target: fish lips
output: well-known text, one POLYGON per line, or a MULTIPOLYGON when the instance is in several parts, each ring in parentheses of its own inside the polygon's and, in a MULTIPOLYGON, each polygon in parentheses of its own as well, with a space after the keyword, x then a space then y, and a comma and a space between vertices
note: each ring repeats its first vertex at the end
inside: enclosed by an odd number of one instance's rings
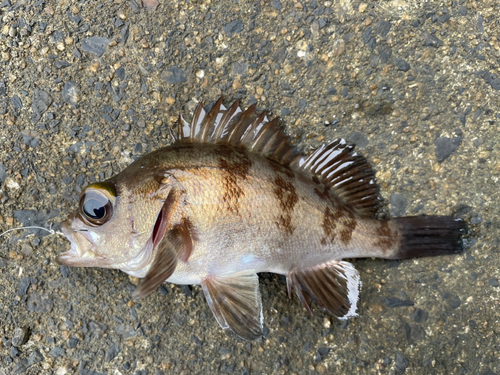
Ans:
POLYGON ((93 238, 87 230, 74 230, 71 224, 75 220, 74 216, 61 223, 61 229, 65 237, 70 241, 71 245, 69 250, 59 255, 56 259, 58 264, 77 267, 105 267, 112 263, 105 258, 98 256, 95 251, 96 247, 93 238))

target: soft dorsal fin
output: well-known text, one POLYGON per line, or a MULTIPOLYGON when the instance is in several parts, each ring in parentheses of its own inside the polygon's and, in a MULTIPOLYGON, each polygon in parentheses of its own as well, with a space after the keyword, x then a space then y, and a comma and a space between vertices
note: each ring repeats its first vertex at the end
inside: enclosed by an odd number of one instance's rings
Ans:
POLYGON ((173 134, 174 140, 179 143, 197 143, 224 144, 245 149, 249 151, 259 153, 284 165, 288 165, 298 173, 302 173, 309 176, 315 181, 324 185, 324 194, 328 196, 332 194, 339 198, 360 214, 372 216, 376 213, 380 202, 379 192, 374 173, 366 159, 355 152, 353 146, 347 144, 345 140, 338 139, 329 144, 322 145, 308 157, 296 150, 290 143, 290 139, 279 126, 278 118, 268 121, 266 110, 257 115, 255 103, 244 111, 239 107, 241 101, 237 100, 227 109, 223 104, 222 96, 207 114, 203 108, 203 102, 199 103, 194 112, 193 118, 190 124, 181 114, 178 124, 177 132, 173 134))
POLYGON ((288 165, 302 157, 289 142, 289 138, 278 125, 278 118, 269 121, 266 110, 257 115, 255 103, 243 112, 239 105, 241 101, 237 100, 227 109, 223 104, 222 96, 207 114, 203 108, 203 102, 199 103, 195 109, 191 123, 187 122, 181 114, 178 124, 177 132, 173 134, 175 141, 182 143, 199 143, 226 144, 246 149, 250 151, 262 154, 280 163, 288 165))
POLYGON ((336 196, 342 200, 357 212, 365 215, 372 216, 376 213, 380 204, 379 188, 376 182, 375 173, 365 158, 354 151, 354 146, 349 144, 343 139, 337 139, 330 143, 322 145, 306 158, 299 160, 298 164, 303 170, 308 171, 313 175, 313 179, 322 183, 325 187, 326 193, 330 190, 336 196))

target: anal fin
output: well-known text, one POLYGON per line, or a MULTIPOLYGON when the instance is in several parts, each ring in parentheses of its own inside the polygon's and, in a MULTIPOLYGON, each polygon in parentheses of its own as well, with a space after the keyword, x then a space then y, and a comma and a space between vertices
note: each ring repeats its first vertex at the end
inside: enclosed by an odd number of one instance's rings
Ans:
POLYGON ((287 282, 289 297, 291 297, 292 286, 306 310, 312 315, 310 303, 314 302, 334 316, 343 319, 356 316, 357 304, 361 287, 360 277, 358 272, 351 263, 340 261, 332 261, 312 268, 292 270, 287 277, 287 282))
POLYGON ((262 304, 258 278, 257 274, 252 270, 221 277, 211 276, 205 279, 201 284, 208 303, 217 321, 223 329, 229 328, 238 336, 246 340, 257 340, 262 336, 263 328, 263 321, 262 304))

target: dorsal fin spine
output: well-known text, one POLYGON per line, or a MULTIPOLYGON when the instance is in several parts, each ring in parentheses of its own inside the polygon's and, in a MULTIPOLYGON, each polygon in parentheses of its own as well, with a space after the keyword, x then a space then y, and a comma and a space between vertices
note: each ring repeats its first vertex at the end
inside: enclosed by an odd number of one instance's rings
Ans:
POLYGON ((217 124, 217 129, 212 138, 216 139, 220 139, 223 140, 224 138, 225 132, 228 127, 229 126, 227 126, 238 111, 239 109, 239 99, 233 103, 233 105, 223 114, 219 124, 217 124))
POLYGON ((253 135, 250 133, 252 136, 251 142, 254 143, 256 136, 258 136, 261 131, 264 124, 264 122, 266 118, 267 113, 265 110, 260 114, 259 114, 257 118, 254 121, 251 128, 253 131, 257 130, 256 134, 254 135, 253 135))
POLYGON ((249 130, 246 132, 245 133, 241 140, 241 143, 244 144, 248 144, 251 142, 253 142, 253 137, 252 135, 257 127, 261 124, 259 121, 260 116, 256 118, 247 129, 249 130))
POLYGON ((180 125, 178 129, 178 139, 180 140, 184 140, 184 138, 188 138, 188 136, 185 137, 184 135, 187 130, 187 134, 190 134, 190 125, 184 118, 181 113, 179 120, 180 125))
MULTIPOLYGON (((242 132, 242 129, 238 127, 234 127, 230 133, 228 137, 228 143, 231 144, 237 143, 240 141, 237 139, 241 137, 240 133, 242 132)), ((241 109, 233 118, 231 121, 237 122, 242 120, 243 112, 242 114, 241 109)))
POLYGON ((193 127, 191 136, 193 139, 197 139, 201 131, 201 126, 203 122, 206 117, 206 113, 204 109, 203 108, 203 102, 201 102, 199 103, 200 109, 200 114, 197 120, 199 121, 195 122, 195 126, 193 127))
POLYGON ((275 148, 275 145, 274 145, 276 141, 279 137, 279 133, 278 131, 274 131, 276 132, 270 137, 265 146, 263 149, 263 152, 266 153, 270 153, 274 152, 275 148))
POLYGON ((287 138, 284 137, 281 141, 279 145, 277 146, 275 151, 274 151, 273 155, 280 155, 282 153, 282 149, 287 143, 287 138))
POLYGON ((242 113, 242 111, 239 105, 240 105, 240 100, 238 99, 230 108, 227 113, 228 113, 228 118, 227 123, 228 125, 235 121, 237 116, 239 115, 241 117, 240 113, 242 113))
POLYGON ((208 139, 210 130, 214 125, 216 122, 220 112, 221 112, 221 108, 223 101, 223 97, 221 97, 214 105, 205 118, 205 120, 203 124, 202 125, 202 132, 197 140, 201 141, 199 142, 204 142, 208 139))
MULTIPOLYGON (((259 131, 257 135, 254 139, 250 148, 253 150, 261 141, 263 139, 266 137, 272 125, 273 125, 272 122, 265 122, 267 123, 263 123, 262 122, 263 126, 259 131)), ((267 141, 264 145, 264 149, 267 144, 267 141)))
POLYGON ((235 142, 239 144, 245 144, 246 136, 251 133, 252 125, 256 117, 257 117, 256 112, 256 104, 254 104, 247 109, 247 110, 242 113, 240 118, 241 128, 238 132, 239 139, 235 139, 235 142))
POLYGON ((275 145, 274 145, 277 140, 279 140, 280 136, 284 134, 283 133, 280 128, 279 130, 278 123, 279 119, 277 117, 270 121, 269 125, 271 129, 274 129, 274 133, 270 136, 268 141, 266 145, 270 150, 273 146, 275 149, 275 145))

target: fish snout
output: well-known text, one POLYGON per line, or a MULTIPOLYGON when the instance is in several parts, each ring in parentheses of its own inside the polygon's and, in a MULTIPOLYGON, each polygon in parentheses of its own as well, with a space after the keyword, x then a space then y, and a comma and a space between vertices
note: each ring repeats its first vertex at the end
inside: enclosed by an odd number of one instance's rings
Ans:
POLYGON ((71 227, 71 225, 68 217, 68 219, 60 223, 61 230, 66 238, 71 241, 71 236, 73 231, 71 227))
POLYGON ((95 254, 94 253, 95 244, 91 235, 86 229, 75 229, 75 217, 70 217, 61 223, 61 229, 64 235, 70 242, 71 246, 69 250, 59 255, 56 260, 60 264, 71 266, 81 262, 82 259, 87 258, 93 258, 95 254))

